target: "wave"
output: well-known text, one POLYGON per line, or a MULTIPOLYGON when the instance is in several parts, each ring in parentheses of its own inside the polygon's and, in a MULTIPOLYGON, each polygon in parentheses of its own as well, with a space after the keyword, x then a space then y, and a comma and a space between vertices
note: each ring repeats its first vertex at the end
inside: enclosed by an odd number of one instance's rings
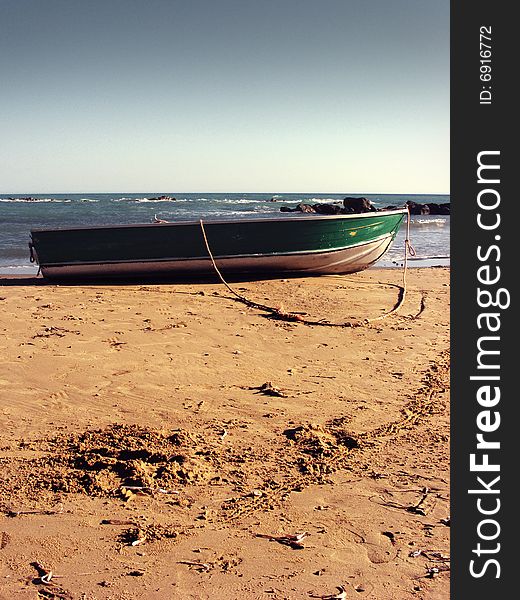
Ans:
POLYGON ((149 202, 148 198, 139 198, 125 197, 122 197, 118 198, 114 198, 110 200, 113 202, 149 202))
POLYGON ((236 205, 245 204, 255 204, 262 205, 265 203, 271 201, 268 199, 262 200, 258 200, 243 198, 217 198, 213 199, 203 198, 197 198, 196 201, 205 201, 210 202, 216 204, 238 204, 236 205))
POLYGON ((450 255, 449 254, 447 255, 430 255, 420 256, 408 257, 408 261, 430 260, 435 260, 440 259, 445 260, 450 259, 450 255))
MULTIPOLYGON (((190 203, 205 202, 212 205, 224 204, 233 205, 241 205, 245 204, 256 205, 265 209, 265 204, 271 204, 271 199, 258 200, 243 198, 212 198, 200 197, 198 198, 180 198, 170 201, 176 204, 181 203, 190 203)), ((144 198, 145 199, 129 199, 126 200, 133 200, 137 202, 164 202, 169 200, 156 200, 144 198)), ((207 206, 202 207, 207 211, 207 206)))
MULTIPOLYGON (((410 263, 415 267, 426 266, 449 266, 451 259, 450 255, 446 255, 430 255, 410 257, 406 260, 410 263)), ((389 253, 379 260, 376 265, 385 266, 404 267, 404 260, 403 256, 393 255, 389 253)))
POLYGON ((5 270, 18 270, 23 269, 32 270, 36 271, 38 268, 38 266, 33 264, 21 264, 11 265, 13 264, 8 265, 2 264, 0 262, 0 269, 5 270))
POLYGON ((0 202, 9 203, 70 203, 73 201, 69 199, 43 198, 0 198, 0 202))
POLYGON ((99 199, 85 198, 75 199, 43 198, 0 198, 0 202, 7 203, 26 203, 30 204, 49 203, 97 203, 101 201, 99 199))
POLYGON ((424 226, 428 226, 432 225, 436 227, 443 227, 449 224, 449 218, 438 217, 440 218, 436 218, 426 219, 425 218, 415 219, 411 218, 410 223, 411 225, 420 227, 424 226))
POLYGON ((267 213, 259 207, 257 210, 230 210, 222 211, 214 210, 210 212, 202 212, 196 213, 192 211, 180 211, 174 212, 162 211, 156 214, 157 217, 173 221, 181 219, 184 220, 199 220, 201 217, 204 220, 213 220, 223 218, 227 219, 231 217, 242 216, 250 217, 252 216, 257 217, 262 214, 266 217, 272 217, 274 213, 267 213))
POLYGON ((167 199, 145 198, 135 198, 123 197, 121 198, 113 198, 108 201, 111 202, 118 203, 149 204, 147 203, 153 204, 157 203, 166 204, 170 203, 175 204, 190 202, 194 202, 196 200, 185 199, 187 198, 173 199, 167 199))
POLYGON ((331 203, 343 204, 343 200, 342 199, 334 198, 314 198, 314 197, 304 201, 306 204, 306 202, 319 203, 331 203))

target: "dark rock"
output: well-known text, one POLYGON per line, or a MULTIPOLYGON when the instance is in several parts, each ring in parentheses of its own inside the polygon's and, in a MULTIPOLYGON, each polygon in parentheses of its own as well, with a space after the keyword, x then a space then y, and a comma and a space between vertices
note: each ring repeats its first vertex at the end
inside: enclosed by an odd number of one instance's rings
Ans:
POLYGON ((405 204, 408 206, 411 215, 450 215, 450 203, 439 204, 437 203, 418 203, 410 201, 405 204))
POLYGON ((343 201, 343 205, 344 207, 342 212, 346 214, 351 213, 360 213, 376 211, 376 209, 367 198, 363 197, 345 197, 343 201))
POLYGON ((307 213, 316 213, 316 212, 315 208, 311 205, 301 203, 296 207, 298 212, 307 213))
POLYGON ((149 198, 149 201, 175 201, 176 199, 175 197, 171 197, 166 195, 160 195, 160 196, 149 198))
MULTIPOLYGON (((403 207, 393 205, 387 206, 382 209, 377 209, 366 197, 346 197, 343 201, 343 207, 339 204, 335 203, 325 204, 315 204, 311 205, 302 203, 293 208, 289 206, 281 206, 280 211, 285 213, 294 212, 319 214, 326 215, 351 214, 371 212, 375 212, 379 210, 395 210, 403 207)), ((412 215, 425 215, 429 214, 450 215, 450 203, 438 204, 437 203, 423 204, 410 201, 406 203, 412 215)))
POLYGON ((408 201, 406 204, 408 208, 411 215, 425 215, 430 214, 430 209, 428 204, 422 204, 411 201, 408 201))
POLYGON ((315 213, 317 212, 313 206, 306 204, 300 203, 295 208, 287 207, 289 206, 284 206, 280 207, 280 211, 283 212, 290 212, 311 213, 315 213))
POLYGON ((450 204, 448 203, 440 204, 434 203, 430 203, 429 206, 430 210, 430 214, 439 215, 449 215, 450 213, 450 204))
POLYGON ((332 215, 341 214, 342 210, 341 205, 337 204, 314 204, 313 207, 316 213, 321 214, 328 215, 332 215))
POLYGON ((434 214, 439 214, 440 207, 441 205, 437 203, 428 203, 427 205, 431 214, 436 215, 434 214))
POLYGON ((305 427, 301 426, 300 426, 293 428, 289 428, 283 431, 283 434, 288 438, 294 441, 296 441, 301 434, 305 431, 305 427))

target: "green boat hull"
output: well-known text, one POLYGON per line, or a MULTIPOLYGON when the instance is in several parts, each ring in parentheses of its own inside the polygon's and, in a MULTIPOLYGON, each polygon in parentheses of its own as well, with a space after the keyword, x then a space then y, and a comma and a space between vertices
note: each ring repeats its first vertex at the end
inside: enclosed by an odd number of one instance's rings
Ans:
POLYGON ((47 230, 32 230, 31 251, 45 277, 54 278, 77 277, 115 277, 168 275, 199 276, 215 272, 209 256, 208 246, 218 266, 225 273, 299 273, 306 274, 347 273, 364 269, 381 257, 391 244, 407 211, 400 210, 333 216, 296 215, 285 218, 203 222, 208 245, 200 222, 187 222, 47 230))

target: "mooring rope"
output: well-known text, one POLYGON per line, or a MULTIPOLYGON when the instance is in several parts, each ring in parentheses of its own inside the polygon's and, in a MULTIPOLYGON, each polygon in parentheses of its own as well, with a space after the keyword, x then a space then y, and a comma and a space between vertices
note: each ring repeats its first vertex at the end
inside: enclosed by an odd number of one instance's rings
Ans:
POLYGON ((238 293, 227 282, 218 267, 215 260, 208 241, 203 221, 201 218, 199 221, 206 248, 214 269, 220 280, 231 293, 241 302, 250 307, 258 309, 269 313, 281 320, 297 322, 309 325, 335 327, 358 327, 368 325, 373 322, 384 319, 398 311, 403 304, 406 296, 407 286, 406 277, 408 265, 407 262, 408 254, 415 257, 415 251, 410 241, 410 213, 407 207, 407 224, 405 244, 404 248, 403 279, 402 286, 398 286, 400 290, 398 301, 394 307, 388 312, 380 316, 360 321, 348 321, 341 323, 332 323, 323 319, 318 321, 306 319, 300 314, 292 312, 286 312, 281 309, 255 302, 238 293))
MULTIPOLYGON (((252 301, 235 291, 225 280, 216 263, 212 252, 210 248, 202 219, 200 219, 200 224, 206 248, 215 271, 221 281, 230 292, 242 302, 248 305, 248 306, 269 312, 279 315, 282 311, 278 309, 252 301)), ((293 315, 296 317, 301 317, 301 315, 293 315)))
POLYGON ((404 244, 404 256, 403 265, 402 284, 400 288, 398 301, 394 307, 388 312, 381 316, 365 320, 369 323, 375 321, 384 319, 398 311, 405 301, 407 289, 407 280, 406 280, 408 265, 408 255, 415 256, 416 254, 415 250, 410 241, 410 213, 408 205, 407 208, 406 238, 404 244))

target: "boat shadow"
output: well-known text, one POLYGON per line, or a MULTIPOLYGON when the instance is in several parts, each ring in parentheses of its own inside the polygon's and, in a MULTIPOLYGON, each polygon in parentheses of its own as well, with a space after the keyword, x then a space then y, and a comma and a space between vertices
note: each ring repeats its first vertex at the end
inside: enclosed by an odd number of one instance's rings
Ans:
POLYGON ((0 275, 0 287, 21 287, 34 286, 38 287, 51 285, 52 283, 38 276, 33 276, 29 277, 21 275, 19 276, 7 276, 0 275))
MULTIPOLYGON (((139 276, 120 278, 78 278, 48 279, 41 276, 0 276, 0 287, 44 287, 53 286, 68 287, 108 286, 112 287, 116 286, 120 287, 140 285, 168 285, 177 284, 181 285, 200 284, 222 284, 221 280, 215 275, 183 277, 176 276, 164 277, 139 276)), ((241 274, 226 275, 225 279, 228 284, 239 283, 288 279, 317 278, 318 274, 293 274, 285 273, 282 278, 279 274, 258 273, 256 274, 241 274)))

